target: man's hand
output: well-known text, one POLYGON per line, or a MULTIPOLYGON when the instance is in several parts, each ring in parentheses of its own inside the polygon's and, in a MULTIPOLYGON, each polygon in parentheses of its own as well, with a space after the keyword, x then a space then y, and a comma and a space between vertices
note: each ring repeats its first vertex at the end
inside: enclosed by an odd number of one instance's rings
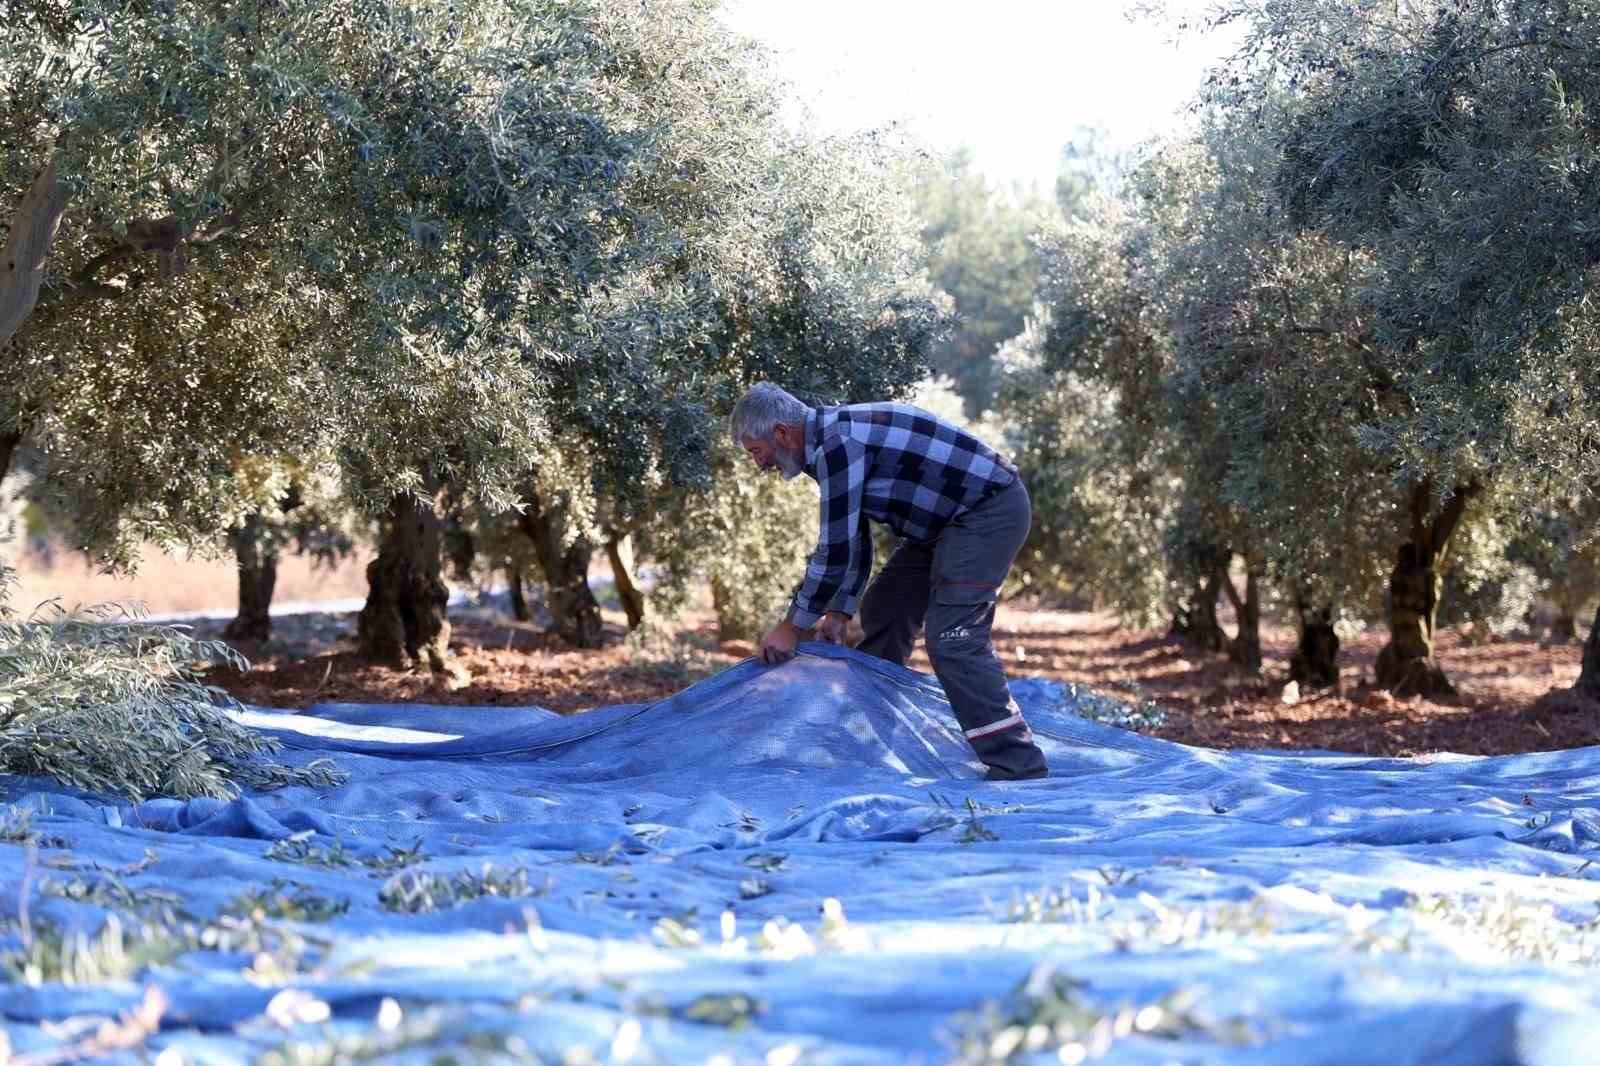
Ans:
POLYGON ((846 644, 847 632, 850 617, 842 612, 828 611, 816 625, 816 634, 820 641, 841 646, 846 644))
POLYGON ((795 655, 795 649, 801 634, 802 630, 786 619, 781 622, 762 639, 757 653, 763 662, 769 665, 776 665, 792 659, 795 655))

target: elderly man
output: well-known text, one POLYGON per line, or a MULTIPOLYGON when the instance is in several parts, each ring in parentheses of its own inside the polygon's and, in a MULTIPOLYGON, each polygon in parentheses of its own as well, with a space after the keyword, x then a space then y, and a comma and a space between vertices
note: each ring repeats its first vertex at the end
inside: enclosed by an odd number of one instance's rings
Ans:
POLYGON ((1030 499, 1014 467, 976 437, 919 408, 903 404, 877 403, 813 409, 776 385, 761 382, 748 391, 731 414, 730 433, 762 470, 777 470, 786 480, 805 472, 817 481, 822 496, 819 541, 787 616, 761 641, 760 656, 768 664, 792 659, 798 640, 811 628, 825 641, 842 643, 848 620, 859 610, 863 636, 858 649, 903 666, 924 627, 929 658, 967 738, 994 781, 1036 778, 1048 773, 1044 759, 1010 691, 990 637, 997 595, 1032 522, 1030 499), (873 557, 868 519, 887 524, 902 540, 863 596, 873 557))

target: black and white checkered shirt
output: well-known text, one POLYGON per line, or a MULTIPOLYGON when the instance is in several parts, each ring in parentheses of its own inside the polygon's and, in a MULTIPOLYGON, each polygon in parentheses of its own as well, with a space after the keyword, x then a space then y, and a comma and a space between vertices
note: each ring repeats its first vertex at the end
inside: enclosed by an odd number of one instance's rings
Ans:
POLYGON ((902 404, 878 403, 814 409, 806 420, 805 472, 817 480, 821 495, 821 519, 818 543, 795 597, 791 617, 796 625, 809 628, 829 609, 854 615, 872 563, 872 545, 867 519, 887 524, 898 536, 917 541, 933 540, 948 523, 1016 479, 1015 471, 990 447, 970 434, 920 408, 902 404))

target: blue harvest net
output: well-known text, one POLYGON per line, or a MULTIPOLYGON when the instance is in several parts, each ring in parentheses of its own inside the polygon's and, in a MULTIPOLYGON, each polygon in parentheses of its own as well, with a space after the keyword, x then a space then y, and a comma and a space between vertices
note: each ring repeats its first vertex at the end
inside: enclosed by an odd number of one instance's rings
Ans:
POLYGON ((153 986, 163 995, 160 1029, 122 1060, 194 1061, 465 1061, 812 1063, 1061 1062, 1486 1066, 1600 1062, 1595 969, 1600 917, 1600 748, 1503 758, 1378 759, 1335 754, 1219 752, 1154 740, 1080 717, 1072 689, 1025 678, 1012 685, 1053 768, 1048 780, 985 784, 934 679, 837 648, 813 645, 778 669, 747 661, 661 702, 561 716, 539 708, 324 705, 302 714, 250 711, 249 721, 283 739, 294 764, 329 757, 351 776, 343 787, 250 793, 235 800, 119 802, 28 779, 0 778, 13 823, 28 811, 28 833, 0 845, 0 911, 14 978, 0 994, 12 1054, 45 1052, 85 1040, 86 1023, 131 1011, 153 986), (86 933, 84 950, 137 952, 141 922, 184 926, 192 939, 102 977, 23 972, 49 930, 86 933))

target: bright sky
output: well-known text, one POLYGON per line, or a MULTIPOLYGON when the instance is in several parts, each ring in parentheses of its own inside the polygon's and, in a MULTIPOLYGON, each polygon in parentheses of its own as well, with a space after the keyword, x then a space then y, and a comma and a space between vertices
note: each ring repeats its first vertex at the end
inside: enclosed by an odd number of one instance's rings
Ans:
MULTIPOLYGON (((1085 127, 1103 127, 1112 143, 1123 148, 1172 125, 1211 61, 1226 52, 1226 41, 1201 38, 1174 45, 1166 28, 1127 21, 1122 0, 727 0, 724 18, 730 26, 775 48, 783 71, 809 96, 817 117, 837 129, 864 128, 898 120, 927 145, 943 151, 964 143, 973 149, 978 167, 996 179, 1052 183, 1062 148, 1085 127)), ((1169 11, 1200 12, 1207 0, 1170 0, 1169 11)))

